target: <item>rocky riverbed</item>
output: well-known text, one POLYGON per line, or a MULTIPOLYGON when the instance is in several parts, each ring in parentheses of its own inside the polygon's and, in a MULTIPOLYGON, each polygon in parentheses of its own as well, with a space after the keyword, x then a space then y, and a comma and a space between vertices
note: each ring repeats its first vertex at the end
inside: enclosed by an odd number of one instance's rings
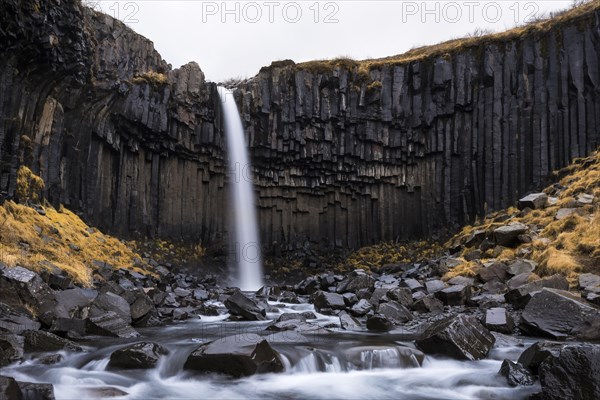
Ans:
POLYGON ((155 265, 153 274, 144 275, 101 265, 94 274, 93 287, 77 287, 61 272, 38 274, 21 267, 2 267, 0 335, 1 390, 4 397, 41 399, 94 397, 155 398, 189 398, 202 392, 204 397, 329 398, 399 397, 408 398, 575 398, 591 399, 600 397, 600 345, 592 343, 599 340, 600 308, 581 297, 600 292, 600 275, 581 274, 578 290, 570 291, 568 282, 560 275, 529 281, 519 276, 535 271, 535 264, 525 260, 487 265, 475 278, 458 276, 445 283, 434 266, 450 262, 449 256, 426 265, 410 264, 390 265, 378 272, 353 271, 344 275, 327 273, 311 276, 294 285, 267 286, 253 294, 218 285, 214 277, 198 277, 176 272, 177 268, 155 265), (493 288, 501 284, 508 286, 504 293, 493 288))

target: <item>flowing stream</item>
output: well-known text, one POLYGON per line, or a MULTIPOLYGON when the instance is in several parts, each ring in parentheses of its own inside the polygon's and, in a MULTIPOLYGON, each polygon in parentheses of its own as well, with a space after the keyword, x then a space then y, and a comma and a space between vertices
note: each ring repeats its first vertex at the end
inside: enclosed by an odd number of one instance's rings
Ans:
MULTIPOLYGON (((53 383, 57 400, 114 397, 116 389, 123 392, 114 398, 137 399, 282 399, 512 399, 525 399, 530 394, 539 390, 539 385, 515 388, 508 386, 505 379, 497 374, 503 359, 516 360, 527 344, 504 343, 499 340, 487 359, 479 361, 459 361, 427 356, 421 365, 410 353, 411 343, 399 340, 392 334, 372 334, 368 332, 351 332, 340 330, 338 318, 318 314, 314 322, 322 326, 338 326, 303 335, 290 331, 266 334, 264 329, 271 322, 228 322, 226 309, 219 303, 222 314, 217 317, 203 317, 167 327, 139 329, 143 336, 131 342, 150 340, 161 344, 171 351, 155 368, 147 370, 113 371, 107 369, 110 353, 126 345, 114 339, 99 338, 90 343, 87 353, 63 353, 64 359, 56 365, 43 365, 33 357, 28 361, 3 368, 0 372, 22 381, 53 383), (187 356, 201 343, 229 335, 257 332, 265 336, 282 356, 286 371, 236 379, 214 376, 193 375, 182 368, 187 356)), ((283 312, 315 311, 310 304, 299 305, 270 303, 277 310, 267 315, 268 319, 275 319, 283 312)))
POLYGON ((242 122, 232 92, 220 86, 219 91, 225 123, 225 129, 228 147, 228 154, 234 221, 232 225, 235 232, 235 241, 232 245, 238 272, 238 286, 243 290, 256 290, 263 286, 263 279, 262 264, 259 239, 251 169, 242 122))

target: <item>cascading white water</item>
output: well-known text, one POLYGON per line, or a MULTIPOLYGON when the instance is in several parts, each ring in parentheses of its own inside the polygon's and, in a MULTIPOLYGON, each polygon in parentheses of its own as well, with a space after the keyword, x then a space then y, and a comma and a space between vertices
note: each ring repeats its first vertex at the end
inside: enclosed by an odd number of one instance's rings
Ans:
POLYGON ((232 196, 234 220, 233 228, 235 232, 236 241, 233 245, 238 272, 239 285, 242 290, 256 290, 263 286, 263 280, 262 263, 259 240, 251 170, 242 122, 232 92, 220 86, 219 91, 225 123, 225 129, 228 147, 228 157, 231 176, 230 183, 232 191, 232 196))

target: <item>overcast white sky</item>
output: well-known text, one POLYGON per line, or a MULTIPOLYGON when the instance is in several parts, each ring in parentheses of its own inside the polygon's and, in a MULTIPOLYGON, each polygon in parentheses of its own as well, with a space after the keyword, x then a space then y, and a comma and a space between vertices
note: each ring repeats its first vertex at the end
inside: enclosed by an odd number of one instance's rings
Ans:
POLYGON ((421 1, 390 0, 384 1, 359 1, 355 0, 333 1, 299 0, 257 1, 143 0, 126 1, 104 0, 86 0, 95 4, 95 8, 121 19, 136 31, 152 40, 164 59, 176 68, 190 61, 197 61, 208 79, 216 82, 233 77, 250 77, 256 74, 261 66, 268 65, 274 60, 291 59, 297 62, 346 56, 358 59, 383 57, 398 54, 417 46, 432 44, 466 35, 478 29, 504 30, 550 12, 563 9, 571 5, 572 0, 527 1, 523 0, 469 1, 421 1))

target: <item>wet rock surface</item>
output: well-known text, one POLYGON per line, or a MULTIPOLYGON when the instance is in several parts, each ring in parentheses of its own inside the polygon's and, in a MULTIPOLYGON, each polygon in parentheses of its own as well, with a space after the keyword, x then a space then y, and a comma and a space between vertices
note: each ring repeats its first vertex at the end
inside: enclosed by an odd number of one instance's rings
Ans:
POLYGON ((168 350, 156 343, 148 342, 141 342, 120 349, 112 353, 107 367, 110 369, 150 369, 156 366, 161 356, 168 354, 168 350))

